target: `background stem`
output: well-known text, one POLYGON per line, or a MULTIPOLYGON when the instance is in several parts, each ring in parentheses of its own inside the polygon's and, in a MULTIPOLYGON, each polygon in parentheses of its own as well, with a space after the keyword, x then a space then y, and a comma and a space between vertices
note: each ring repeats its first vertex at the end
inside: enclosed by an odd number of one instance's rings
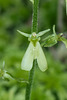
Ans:
POLYGON ((64 4, 64 0, 58 0, 58 4, 57 15, 57 29, 59 30, 57 30, 60 34, 63 30, 63 25, 64 27, 63 23, 64 25, 63 21, 63 17, 64 9, 63 11, 64 6, 63 8, 64 4))
MULTIPOLYGON (((38 21, 37 23, 38 19, 37 21, 38 17, 37 14, 38 16, 38 8, 39 0, 34 0, 33 9, 33 15, 32 28, 32 32, 36 32, 37 34, 38 28, 38 21)), ((34 70, 36 66, 36 60, 33 61, 33 66, 29 74, 29 84, 27 84, 26 91, 25 100, 30 100, 31 90, 33 81, 34 71, 34 70)))

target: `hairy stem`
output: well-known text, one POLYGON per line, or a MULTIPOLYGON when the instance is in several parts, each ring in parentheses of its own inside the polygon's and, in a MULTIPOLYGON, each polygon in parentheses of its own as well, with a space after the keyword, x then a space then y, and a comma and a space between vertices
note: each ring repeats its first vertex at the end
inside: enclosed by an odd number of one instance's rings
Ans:
POLYGON ((29 77, 29 84, 27 84, 26 91, 26 93, 25 100, 30 100, 31 92, 32 85, 33 81, 34 71, 34 69, 36 65, 36 61, 34 59, 33 66, 33 67, 30 72, 29 77))
POLYGON ((32 32, 36 32, 37 34, 38 28, 38 10, 39 0, 34 0, 33 10, 33 14, 32 27, 32 32))
MULTIPOLYGON (((38 19, 37 21, 38 17, 37 14, 38 16, 38 8, 39 0, 34 0, 33 9, 33 17, 32 21, 33 19, 32 24, 32 32, 36 32, 37 34, 38 26, 38 21, 37 23, 38 19)), ((36 60, 34 60, 32 69, 31 70, 29 74, 29 84, 27 84, 26 91, 25 100, 30 100, 31 92, 33 80, 34 72, 36 65, 36 60)))

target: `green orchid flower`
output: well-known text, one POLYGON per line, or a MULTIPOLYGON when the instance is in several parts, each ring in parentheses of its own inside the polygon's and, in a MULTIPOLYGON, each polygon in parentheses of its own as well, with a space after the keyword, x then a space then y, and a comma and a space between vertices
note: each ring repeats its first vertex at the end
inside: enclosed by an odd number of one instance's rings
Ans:
POLYGON ((55 24, 53 27, 53 32, 54 34, 48 36, 44 39, 42 40, 42 44, 41 45, 45 47, 50 47, 54 46, 57 42, 58 38, 56 33, 55 30, 55 24))
POLYGON ((20 83, 29 83, 29 82, 21 78, 16 78, 7 71, 5 69, 5 62, 3 62, 3 67, 4 68, 0 69, 0 78, 2 78, 2 79, 7 81, 14 80, 20 83))
POLYGON ((37 62, 39 67, 41 71, 45 71, 47 68, 47 63, 46 58, 43 51, 39 42, 40 38, 40 36, 44 35, 45 33, 50 31, 50 29, 47 29, 47 30, 40 32, 37 34, 34 32, 32 34, 28 34, 20 31, 18 30, 17 29, 18 32, 26 37, 28 37, 28 39, 30 42, 25 54, 22 60, 21 65, 21 69, 23 70, 30 71, 32 69, 33 65, 34 58, 35 59, 37 59, 37 62))
POLYGON ((45 47, 51 47, 58 43, 58 41, 62 41, 65 45, 67 49, 67 38, 66 40, 63 36, 63 33, 59 33, 58 36, 55 31, 55 25, 53 25, 53 33, 55 34, 50 35, 44 39, 42 40, 42 44, 41 45, 45 47))
POLYGON ((9 81, 10 79, 14 80, 14 79, 11 74, 7 71, 5 69, 5 61, 3 61, 3 66, 1 70, 0 68, 0 77, 4 80, 5 80, 9 81))

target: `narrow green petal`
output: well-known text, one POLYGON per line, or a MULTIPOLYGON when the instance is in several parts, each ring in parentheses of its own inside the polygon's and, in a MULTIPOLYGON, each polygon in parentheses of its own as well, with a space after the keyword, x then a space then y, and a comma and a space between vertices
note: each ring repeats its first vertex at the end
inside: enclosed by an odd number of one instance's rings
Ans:
POLYGON ((22 60, 21 67, 22 70, 30 71, 32 69, 34 57, 33 51, 34 47, 32 43, 31 41, 24 56, 22 60))
POLYGON ((22 32, 18 30, 17 30, 20 34, 26 37, 29 37, 30 35, 26 33, 22 32))
POLYGON ((38 65, 40 69, 40 70, 44 72, 47 68, 47 63, 46 58, 42 49, 39 42, 38 41, 36 45, 37 55, 37 59, 38 65))
POLYGON ((37 34, 38 37, 41 36, 50 31, 50 29, 48 29, 43 31, 42 31, 37 34))

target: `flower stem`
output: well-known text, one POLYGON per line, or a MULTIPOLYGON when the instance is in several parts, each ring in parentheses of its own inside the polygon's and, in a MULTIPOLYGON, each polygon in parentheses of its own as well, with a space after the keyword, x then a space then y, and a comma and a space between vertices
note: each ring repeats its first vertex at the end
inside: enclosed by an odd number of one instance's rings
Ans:
POLYGON ((33 15, 32 28, 32 32, 36 32, 37 34, 38 28, 38 10, 39 0, 34 0, 33 9, 33 15))
MULTIPOLYGON (((36 65, 36 60, 33 61, 33 66, 29 74, 29 83, 27 84, 26 91, 25 100, 30 100, 31 92, 33 80, 34 72, 36 65)), ((37 34, 38 26, 38 19, 37 21, 38 17, 37 14, 38 16, 38 8, 39 0, 34 0, 33 9, 33 15, 32 28, 32 32, 36 32, 37 34)))
POLYGON ((30 100, 31 91, 33 80, 34 73, 34 69, 36 65, 36 61, 34 59, 33 66, 33 67, 30 72, 29 77, 29 83, 27 85, 26 89, 26 93, 25 100, 30 100))

